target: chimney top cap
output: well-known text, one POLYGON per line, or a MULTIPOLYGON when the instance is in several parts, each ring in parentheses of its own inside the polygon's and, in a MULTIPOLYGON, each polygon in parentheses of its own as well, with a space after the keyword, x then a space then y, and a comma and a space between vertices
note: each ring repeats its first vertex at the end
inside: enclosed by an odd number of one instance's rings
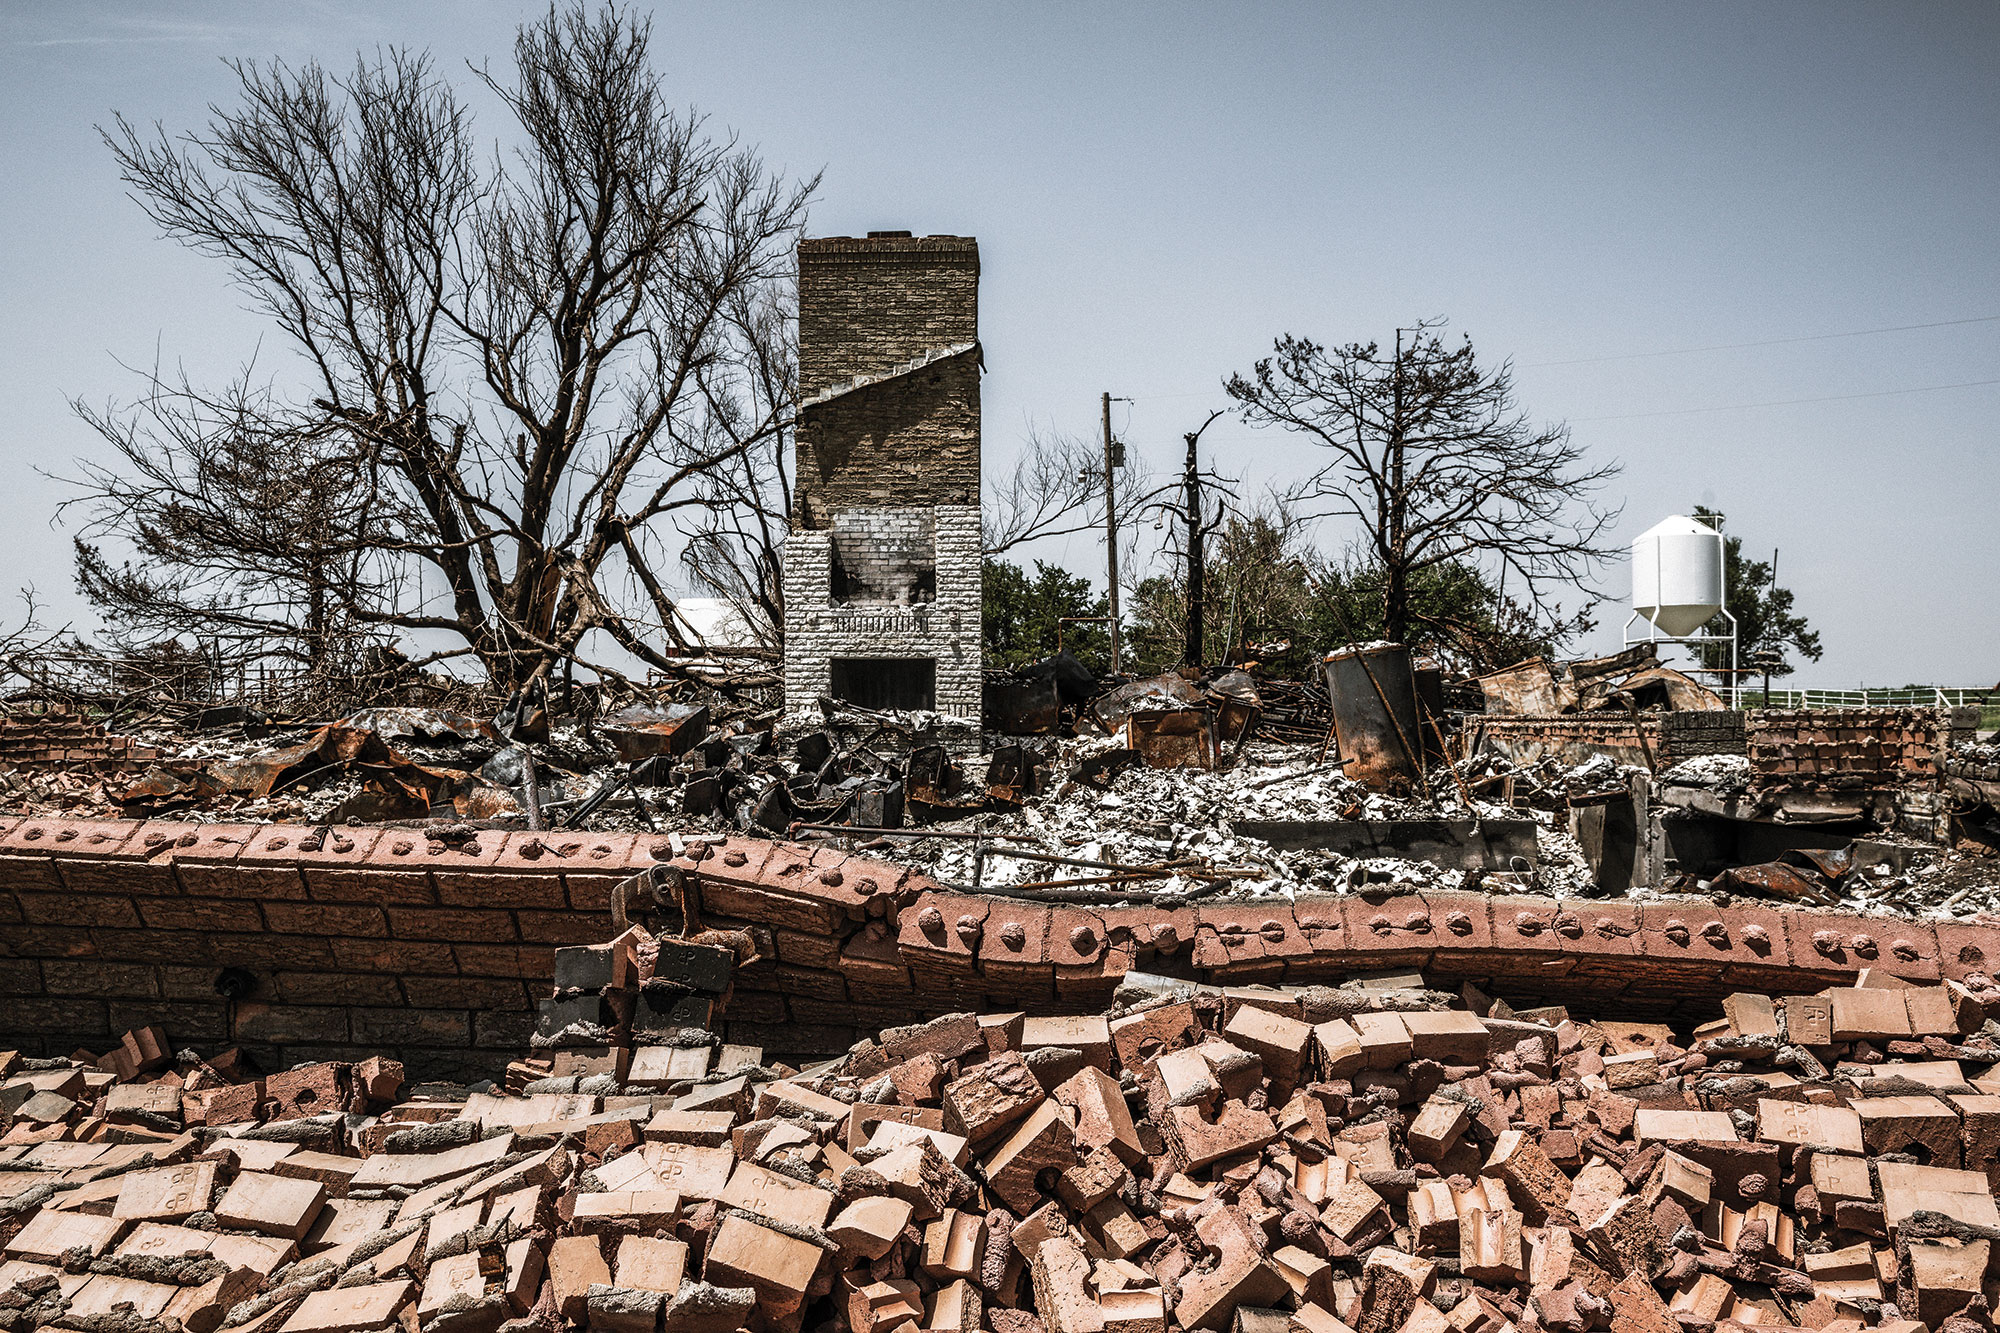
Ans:
POLYGON ((867 233, 868 239, 899 238, 911 238, 913 234, 908 230, 872 230, 867 233))

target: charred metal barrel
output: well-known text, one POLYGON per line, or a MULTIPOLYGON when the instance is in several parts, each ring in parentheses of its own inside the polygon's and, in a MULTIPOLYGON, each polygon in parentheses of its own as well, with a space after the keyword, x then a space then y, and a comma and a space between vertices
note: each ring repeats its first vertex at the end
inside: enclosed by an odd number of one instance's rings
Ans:
POLYGON ((1401 644, 1377 643, 1342 647, 1326 655, 1325 667, 1340 754, 1347 774, 1375 790, 1385 790, 1398 778, 1416 787, 1422 780, 1422 743, 1415 682, 1409 650, 1401 644))

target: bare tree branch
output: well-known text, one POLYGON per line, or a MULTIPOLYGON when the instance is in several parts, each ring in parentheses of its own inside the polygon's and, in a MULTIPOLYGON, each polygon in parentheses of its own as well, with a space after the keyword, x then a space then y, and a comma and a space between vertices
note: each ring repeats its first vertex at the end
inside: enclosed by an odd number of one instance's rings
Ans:
POLYGON ((510 115, 519 145, 508 155, 481 152, 458 96, 425 57, 392 51, 337 79, 319 66, 237 65, 241 101, 194 134, 142 133, 122 117, 105 137, 134 196, 169 237, 222 261, 304 372, 267 388, 212 391, 152 376, 137 410, 79 409, 113 448, 113 463, 83 463, 79 497, 91 517, 78 565, 87 592, 133 632, 278 637, 308 656, 327 634, 446 633, 472 652, 493 681, 514 685, 565 659, 612 673, 583 646, 600 629, 625 652, 666 670, 691 649, 660 568, 681 538, 675 515, 719 505, 744 507, 712 520, 729 541, 782 539, 764 507, 772 457, 780 456, 793 408, 785 311, 795 243, 816 181, 786 182, 749 150, 669 103, 644 18, 575 1, 521 28, 509 70, 475 72, 510 115), (273 537, 304 522, 308 540, 288 550, 273 537), (124 566, 103 543, 119 542, 140 558, 124 566))
MULTIPOLYGON (((982 514, 982 545, 985 558, 992 559, 1035 540, 1100 530, 1103 523, 1103 446, 1101 440, 1030 428, 1021 455, 1012 468, 999 477, 990 474, 983 479, 982 514)), ((1131 454, 1119 480, 1119 525, 1126 526, 1157 493, 1151 475, 1131 454)))
POLYGON ((1619 511, 1597 509, 1590 498, 1620 471, 1616 463, 1589 466, 1564 425, 1536 426, 1514 403, 1510 363, 1488 371, 1477 365, 1470 339, 1448 347, 1438 333, 1443 321, 1421 321, 1399 355, 1385 356, 1374 342, 1329 349, 1287 334, 1249 375, 1233 375, 1224 386, 1249 424, 1299 431, 1328 452, 1328 461, 1290 491, 1292 499, 1326 505, 1317 516, 1346 516, 1359 520, 1372 559, 1383 571, 1383 625, 1394 640, 1408 632, 1411 575, 1434 566, 1468 560, 1513 571, 1527 606, 1540 613, 1554 587, 1582 583, 1597 563, 1614 553, 1601 540, 1619 511))

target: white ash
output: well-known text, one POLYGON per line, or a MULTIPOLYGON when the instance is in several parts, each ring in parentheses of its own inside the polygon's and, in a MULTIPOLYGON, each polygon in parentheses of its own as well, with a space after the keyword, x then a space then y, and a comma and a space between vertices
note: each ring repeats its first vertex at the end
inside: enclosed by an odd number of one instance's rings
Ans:
POLYGON ((1538 857, 1534 872, 1542 888, 1558 897, 1588 896, 1596 892, 1595 882, 1581 847, 1577 840, 1565 831, 1543 828, 1537 833, 1538 857))
POLYGON ((1748 786, 1750 774, 1748 757, 1741 755, 1714 754, 1693 757, 1673 766, 1660 776, 1660 781, 1667 785, 1690 786, 1725 791, 1741 790, 1748 786))
MULTIPOLYGON (((1012 859, 1004 853, 1010 847, 1084 860, 1143 866, 1191 858, 1244 874, 1216 882, 1191 874, 1137 884, 1124 891, 1141 898, 1295 896, 1346 893, 1368 886, 1388 886, 1412 892, 1460 888, 1464 873, 1425 861, 1383 857, 1356 859, 1317 849, 1282 851, 1236 830, 1237 821, 1324 821, 1462 817, 1465 812, 1455 799, 1434 805, 1375 793, 1321 761, 1319 746, 1251 742, 1239 762, 1222 772, 1134 767, 1119 773, 1106 792, 1076 781, 1061 781, 1010 816, 984 816, 938 828, 1024 836, 1029 841, 997 840, 989 844, 978 884, 985 888, 1098 877, 1110 872, 1012 859)), ((975 848, 964 840, 886 839, 880 854, 922 870, 949 885, 972 887, 975 848)), ((1080 759, 1116 746, 1109 737, 1089 737, 1063 742, 1052 771, 1064 774, 1080 759)), ((1473 813, 1480 818, 1521 817, 1497 804, 1478 803, 1473 813)), ((1104 896, 1112 901, 1122 890, 1110 887, 1104 896)))

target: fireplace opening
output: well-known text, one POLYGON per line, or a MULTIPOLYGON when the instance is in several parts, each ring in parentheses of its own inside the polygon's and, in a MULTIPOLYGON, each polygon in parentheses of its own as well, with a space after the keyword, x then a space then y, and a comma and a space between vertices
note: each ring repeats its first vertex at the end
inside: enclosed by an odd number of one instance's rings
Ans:
POLYGON ((837 658, 831 660, 831 695, 836 700, 871 709, 933 710, 936 702, 936 664, 933 658, 837 658))

